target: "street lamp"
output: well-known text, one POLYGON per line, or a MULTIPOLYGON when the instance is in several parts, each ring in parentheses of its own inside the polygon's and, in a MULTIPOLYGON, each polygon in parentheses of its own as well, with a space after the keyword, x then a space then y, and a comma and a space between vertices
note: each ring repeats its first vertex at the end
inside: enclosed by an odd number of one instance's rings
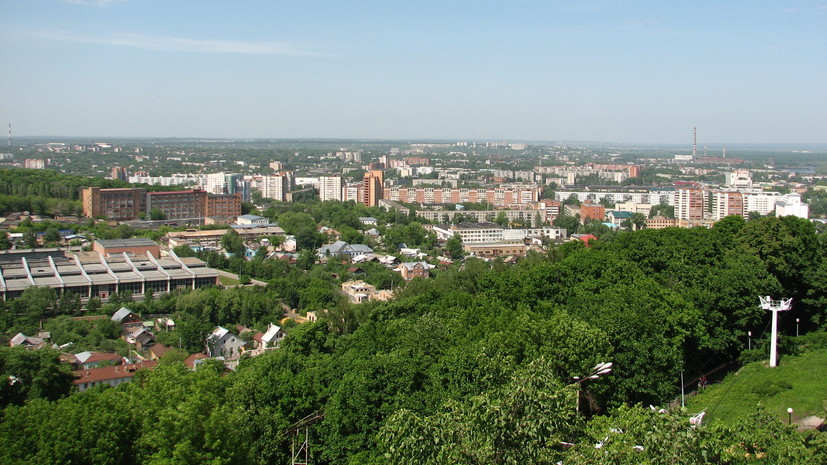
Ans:
POLYGON ((750 331, 748 331, 748 350, 751 350, 751 340, 752 332, 750 331))
POLYGON ((582 383, 588 380, 592 380, 600 378, 600 376, 610 373, 612 369, 613 362, 602 362, 604 363, 599 363, 594 367, 592 369, 588 375, 583 377, 576 376, 572 378, 576 383, 577 387, 576 411, 579 415, 580 395, 582 388, 582 383))
POLYGON ((796 337, 800 336, 799 335, 799 326, 800 318, 796 318, 796 337))
POLYGON ((791 408, 787 408, 788 418, 788 425, 791 425, 791 419, 793 411, 794 411, 793 408, 789 407, 791 408))

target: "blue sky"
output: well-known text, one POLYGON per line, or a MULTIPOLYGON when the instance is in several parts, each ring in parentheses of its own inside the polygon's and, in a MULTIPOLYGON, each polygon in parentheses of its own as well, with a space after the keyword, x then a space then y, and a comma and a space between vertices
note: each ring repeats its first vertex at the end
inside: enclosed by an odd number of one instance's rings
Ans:
POLYGON ((698 144, 827 142, 827 1, 471 1, 455 0, 403 2, 386 1, 128 0, 0 0, 0 124, 12 123, 16 136, 41 136, 257 138, 363 138, 605 141, 627 143, 691 143, 692 127, 698 127, 698 144))

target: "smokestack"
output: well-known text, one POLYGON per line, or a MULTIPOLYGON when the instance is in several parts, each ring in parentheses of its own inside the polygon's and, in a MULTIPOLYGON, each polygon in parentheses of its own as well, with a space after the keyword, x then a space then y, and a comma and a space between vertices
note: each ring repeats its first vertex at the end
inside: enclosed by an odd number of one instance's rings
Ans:
POLYGON ((12 145, 12 126, 10 122, 9 124, 8 141, 8 145, 10 149, 12 145))
POLYGON ((696 128, 693 128, 693 151, 692 155, 694 159, 697 155, 697 137, 696 128))
POLYGON ((723 149, 722 158, 726 159, 726 145, 723 145, 723 149))

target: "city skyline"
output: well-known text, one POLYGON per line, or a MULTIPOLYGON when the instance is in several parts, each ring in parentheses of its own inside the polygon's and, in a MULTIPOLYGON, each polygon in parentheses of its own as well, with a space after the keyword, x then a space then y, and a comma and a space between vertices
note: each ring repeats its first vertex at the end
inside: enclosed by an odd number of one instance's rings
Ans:
POLYGON ((150 0, 38 0, 22 2, 0 1, 0 52, 7 72, 0 75, 0 124, 11 123, 17 136, 250 138, 572 140, 636 143, 687 144, 693 127, 699 127, 699 146, 714 143, 827 143, 827 61, 819 59, 827 52, 827 1, 702 3, 673 5, 656 2, 586 2, 569 5, 562 2, 428 2, 403 5, 319 2, 299 5, 252 1, 240 4, 211 1, 169 3, 150 0))

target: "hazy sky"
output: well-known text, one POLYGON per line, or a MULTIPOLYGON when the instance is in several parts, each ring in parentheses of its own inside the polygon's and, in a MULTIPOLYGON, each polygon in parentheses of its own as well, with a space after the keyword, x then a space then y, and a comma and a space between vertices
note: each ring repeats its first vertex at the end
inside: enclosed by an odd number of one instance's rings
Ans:
POLYGON ((827 1, 530 1, 417 0, 413 1, 143 0, 0 0, 0 124, 12 123, 15 135, 282 138, 413 138, 518 140, 570 140, 656 143, 691 143, 692 126, 698 126, 698 143, 827 142, 827 1))

